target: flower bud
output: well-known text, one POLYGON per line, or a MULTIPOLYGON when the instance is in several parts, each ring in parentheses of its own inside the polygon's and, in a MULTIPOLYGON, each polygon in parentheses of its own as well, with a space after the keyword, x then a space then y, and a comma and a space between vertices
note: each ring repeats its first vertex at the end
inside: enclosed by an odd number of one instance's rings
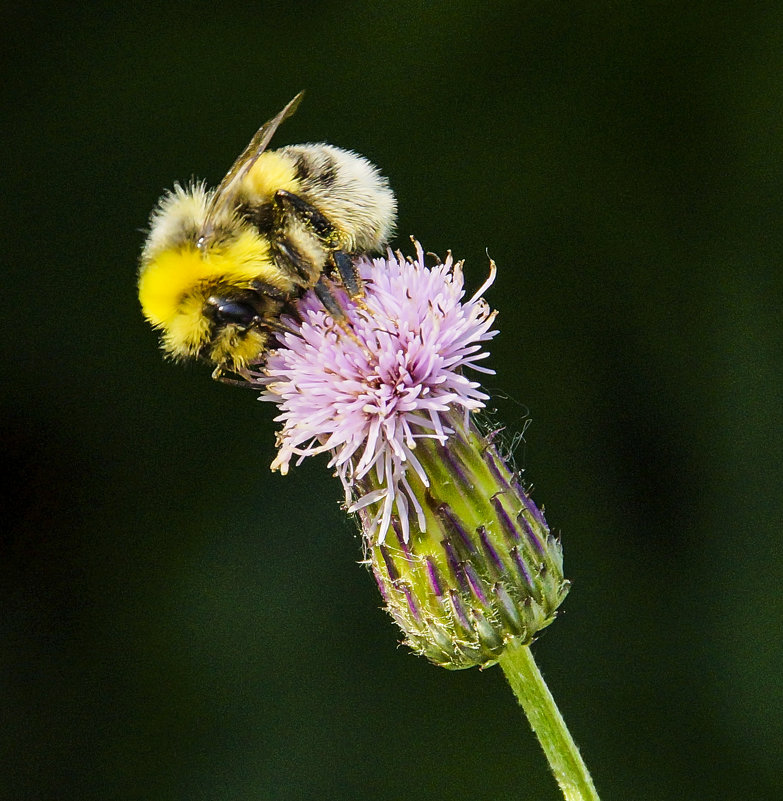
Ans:
MULTIPOLYGON (((409 476, 410 490, 420 505, 426 524, 422 527, 416 514, 404 528, 399 517, 403 511, 398 503, 391 518, 391 531, 382 542, 374 539, 372 506, 359 509, 368 546, 368 558, 388 611, 405 634, 405 642, 416 652, 449 670, 492 665, 510 641, 529 645, 538 631, 550 624, 569 589, 569 582, 563 578, 561 544, 549 529, 543 515, 517 481, 489 439, 481 435, 473 422, 454 412, 447 423, 454 432, 444 444, 433 438, 417 439, 415 453, 430 484, 426 485, 413 470, 409 476)), ((373 487, 365 485, 362 491, 371 492, 373 487)))

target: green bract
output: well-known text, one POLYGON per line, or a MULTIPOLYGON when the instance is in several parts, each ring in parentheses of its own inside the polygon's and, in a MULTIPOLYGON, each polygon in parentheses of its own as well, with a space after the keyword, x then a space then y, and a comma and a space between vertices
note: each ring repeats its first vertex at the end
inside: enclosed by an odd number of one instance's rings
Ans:
MULTIPOLYGON (((427 521, 423 531, 415 516, 409 522, 410 534, 406 543, 397 508, 391 519, 391 530, 383 543, 368 545, 368 558, 389 612, 404 632, 408 646, 437 664, 450 669, 492 665, 510 641, 528 645, 537 632, 551 623, 570 586, 563 576, 561 544, 549 529, 544 518, 491 443, 464 414, 453 411, 446 422, 453 431, 445 445, 429 437, 417 441, 415 453, 430 483, 427 488, 412 470, 407 477, 427 521)), ((372 510, 363 509, 359 512, 368 525, 373 517, 372 510)), ((372 483, 365 483, 360 490, 372 492, 372 483)))

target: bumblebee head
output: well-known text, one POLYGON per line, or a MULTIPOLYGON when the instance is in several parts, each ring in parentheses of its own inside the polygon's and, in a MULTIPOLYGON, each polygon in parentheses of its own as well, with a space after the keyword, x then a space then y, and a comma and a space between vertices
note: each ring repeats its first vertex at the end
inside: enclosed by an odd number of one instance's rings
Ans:
POLYGON ((279 316, 288 287, 272 259, 268 241, 240 218, 226 217, 206 242, 203 234, 210 194, 200 184, 186 190, 179 186, 163 199, 152 215, 149 234, 142 254, 138 285, 140 301, 145 318, 161 333, 161 346, 166 353, 176 359, 202 358, 227 369, 238 370, 259 359, 267 345, 269 334, 264 322, 279 316))

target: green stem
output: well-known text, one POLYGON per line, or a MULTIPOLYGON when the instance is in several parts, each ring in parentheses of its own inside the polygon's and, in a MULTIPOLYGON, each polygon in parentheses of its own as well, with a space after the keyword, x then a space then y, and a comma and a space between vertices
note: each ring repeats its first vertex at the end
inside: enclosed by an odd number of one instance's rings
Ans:
POLYGON ((589 773, 548 688, 535 662, 529 647, 510 642, 498 660, 543 749, 566 801, 600 801, 589 773))

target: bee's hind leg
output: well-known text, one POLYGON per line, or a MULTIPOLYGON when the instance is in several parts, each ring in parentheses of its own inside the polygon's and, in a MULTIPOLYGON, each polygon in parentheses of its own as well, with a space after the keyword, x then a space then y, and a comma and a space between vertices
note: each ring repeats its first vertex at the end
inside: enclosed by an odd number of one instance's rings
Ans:
POLYGON ((280 189, 275 193, 274 200, 278 215, 283 216, 288 213, 296 215, 328 249, 339 247, 340 232, 329 219, 315 207, 297 195, 286 190, 280 189))
POLYGON ((342 333, 346 335, 364 351, 368 358, 372 358, 372 356, 354 331, 351 321, 347 315, 345 310, 338 299, 334 294, 333 290, 334 284, 323 274, 313 288, 315 293, 342 333))
MULTIPOLYGON (((346 290, 353 299, 361 297, 363 292, 361 279, 350 255, 339 249, 340 239, 339 229, 319 210, 297 195, 282 189, 276 192, 274 201, 280 216, 291 213, 304 223, 308 228, 323 244, 330 253, 330 264, 335 268, 346 290)), ((301 259, 289 243, 282 243, 285 250, 284 255, 301 274, 305 265, 300 263, 301 259)))
POLYGON ((341 304, 334 294, 328 278, 323 274, 313 288, 315 293, 325 308, 336 322, 344 328, 350 327, 350 323, 341 304))
POLYGON ((336 267, 344 287, 352 299, 356 299, 363 296, 363 284, 355 263, 351 257, 343 251, 337 250, 331 253, 331 259, 336 267))

